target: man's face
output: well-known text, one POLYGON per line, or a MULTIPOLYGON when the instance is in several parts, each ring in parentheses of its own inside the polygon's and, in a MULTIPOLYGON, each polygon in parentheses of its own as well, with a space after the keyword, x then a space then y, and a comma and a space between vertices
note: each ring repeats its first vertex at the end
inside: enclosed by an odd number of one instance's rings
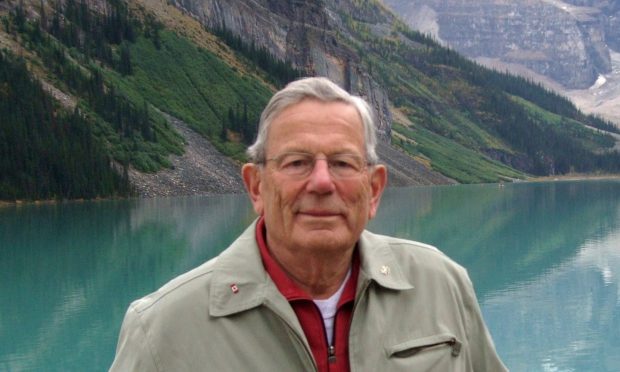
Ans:
POLYGON ((282 111, 272 122, 267 138, 266 159, 273 159, 290 152, 300 152, 312 154, 320 159, 342 153, 351 154, 362 159, 363 169, 352 177, 333 177, 326 160, 317 160, 308 176, 290 176, 278 168, 277 161, 269 160, 263 165, 245 164, 243 171, 244 179, 256 212, 264 217, 267 230, 267 241, 269 246, 292 250, 311 249, 317 252, 321 250, 341 250, 353 247, 367 223, 376 213, 387 178, 386 170, 382 165, 366 167, 365 144, 361 119, 354 106, 341 102, 327 103, 312 99, 306 99, 282 111))

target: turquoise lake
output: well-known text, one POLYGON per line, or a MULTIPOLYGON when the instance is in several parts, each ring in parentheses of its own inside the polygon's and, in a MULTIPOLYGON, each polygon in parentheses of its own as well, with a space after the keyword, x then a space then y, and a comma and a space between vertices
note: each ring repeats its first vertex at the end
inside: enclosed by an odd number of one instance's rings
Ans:
MULTIPOLYGON (((511 371, 620 371, 620 180, 603 180, 495 185, 469 185, 387 189, 377 218, 368 226, 371 231, 422 241, 436 246, 467 268, 474 283, 483 312, 499 353, 511 371)), ((172 277, 198 265, 219 253, 256 218, 245 195, 221 196, 64 203, 49 205, 25 205, 0 208, 0 371, 106 371, 113 359, 119 328, 129 302, 156 289, 172 277)))

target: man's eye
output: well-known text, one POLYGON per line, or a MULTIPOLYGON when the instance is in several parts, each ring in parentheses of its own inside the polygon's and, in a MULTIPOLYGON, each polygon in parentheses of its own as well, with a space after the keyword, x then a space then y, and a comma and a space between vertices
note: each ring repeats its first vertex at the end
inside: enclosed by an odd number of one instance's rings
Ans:
POLYGON ((355 168, 355 166, 352 162, 345 160, 340 159, 336 159, 336 160, 331 161, 331 166, 335 168, 355 168))
POLYGON ((361 167, 355 159, 351 157, 343 156, 341 157, 337 157, 330 160, 330 166, 335 169, 348 170, 357 170, 361 167))
POLYGON ((289 159, 285 159, 282 164, 283 169, 284 168, 303 168, 308 166, 311 162, 312 161, 306 158, 291 158, 289 159))

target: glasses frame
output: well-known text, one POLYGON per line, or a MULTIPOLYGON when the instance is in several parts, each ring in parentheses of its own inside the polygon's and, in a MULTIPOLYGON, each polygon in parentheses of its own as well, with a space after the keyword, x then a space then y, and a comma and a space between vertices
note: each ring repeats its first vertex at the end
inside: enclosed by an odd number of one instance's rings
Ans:
MULTIPOLYGON (((265 159, 257 164, 266 164, 269 162, 275 162, 277 171, 289 177, 302 179, 307 177, 312 173, 316 166, 316 162, 320 160, 325 160, 328 166, 328 170, 331 176, 335 179, 352 179, 357 177, 364 173, 372 164, 367 161, 365 157, 355 154, 346 152, 340 153, 335 153, 320 157, 312 153, 300 151, 289 151, 270 158, 265 159), (281 164, 287 156, 299 156, 303 160, 310 160, 309 165, 307 169, 296 170, 291 168, 287 169, 282 168, 284 164, 281 164), (355 159, 356 163, 349 174, 338 171, 337 163, 346 159, 355 159)), ((346 164, 350 163, 345 161, 346 164)))

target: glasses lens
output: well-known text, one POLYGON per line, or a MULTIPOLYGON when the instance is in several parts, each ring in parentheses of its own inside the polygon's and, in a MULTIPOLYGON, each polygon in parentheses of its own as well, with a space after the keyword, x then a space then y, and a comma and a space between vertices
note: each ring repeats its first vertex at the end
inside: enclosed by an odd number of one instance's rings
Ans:
POLYGON ((339 154, 328 157, 329 168, 331 172, 334 176, 342 178, 353 177, 357 175, 362 171, 363 167, 363 163, 362 159, 358 156, 351 154, 339 154))
POLYGON ((309 174, 313 168, 314 164, 314 156, 310 154, 302 153, 286 153, 274 159, 277 167, 279 171, 285 174, 293 176, 303 176, 309 174))
MULTIPOLYGON (((289 176, 304 177, 310 174, 314 168, 316 161, 315 155, 308 153, 298 153, 293 152, 282 154, 269 160, 274 161, 278 171, 289 176)), ((359 156, 352 154, 335 154, 330 156, 326 159, 330 173, 333 177, 340 178, 344 178, 357 176, 365 167, 364 160, 359 156)))

